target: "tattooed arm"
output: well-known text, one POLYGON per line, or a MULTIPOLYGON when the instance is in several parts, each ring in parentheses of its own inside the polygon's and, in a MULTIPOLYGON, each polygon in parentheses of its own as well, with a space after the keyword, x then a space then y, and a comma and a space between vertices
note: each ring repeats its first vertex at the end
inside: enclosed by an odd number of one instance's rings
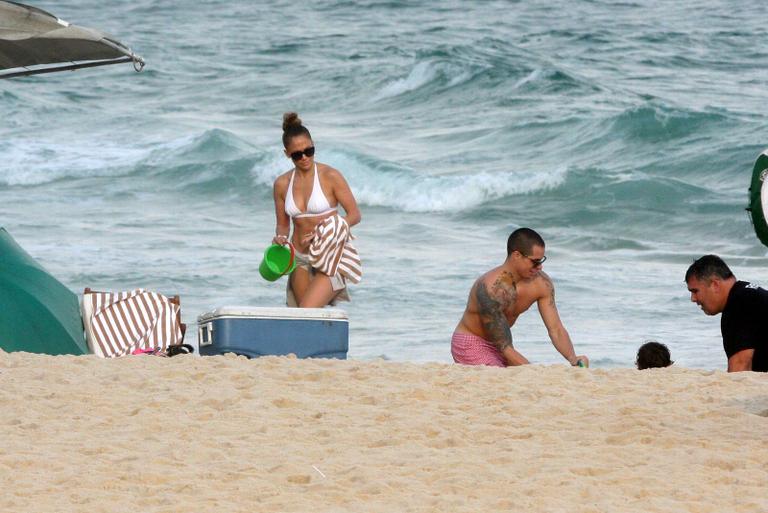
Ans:
POLYGON ((549 336, 554 346, 562 356, 568 360, 571 365, 577 365, 578 360, 582 360, 584 365, 588 366, 588 358, 583 355, 576 355, 571 339, 559 316, 555 302, 555 293, 554 286, 551 280, 545 273, 541 273, 541 277, 544 281, 546 292, 538 301, 538 308, 543 321, 548 331, 549 336))
POLYGON ((480 318, 486 339, 493 344, 501 353, 508 365, 520 365, 530 363, 525 357, 513 348, 510 327, 503 310, 512 306, 516 298, 516 292, 514 284, 508 285, 502 284, 499 279, 489 290, 482 278, 478 283, 475 292, 480 318))

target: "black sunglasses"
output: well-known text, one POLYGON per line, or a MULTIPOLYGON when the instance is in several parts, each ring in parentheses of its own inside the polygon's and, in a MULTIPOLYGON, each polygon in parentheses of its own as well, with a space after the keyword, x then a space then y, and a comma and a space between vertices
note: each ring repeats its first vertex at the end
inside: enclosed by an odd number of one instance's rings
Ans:
POLYGON ((538 259, 531 258, 530 256, 521 253, 523 256, 531 261, 534 267, 540 267, 547 260, 547 256, 543 256, 542 258, 538 259))
POLYGON ((291 160, 297 161, 303 158, 304 154, 308 157, 312 157, 315 153, 315 146, 311 146, 306 148, 302 151, 297 151, 290 153, 291 160))

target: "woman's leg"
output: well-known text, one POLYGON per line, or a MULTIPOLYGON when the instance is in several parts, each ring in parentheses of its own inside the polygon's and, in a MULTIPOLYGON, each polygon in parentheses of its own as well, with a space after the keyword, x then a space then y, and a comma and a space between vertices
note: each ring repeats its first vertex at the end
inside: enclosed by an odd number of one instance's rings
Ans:
POLYGON ((312 278, 307 288, 300 299, 297 295, 297 301, 301 308, 320 308, 328 305, 338 292, 333 290, 330 278, 323 273, 317 272, 312 278))
POLYGON ((310 271, 302 267, 297 267, 289 276, 290 285, 293 292, 296 303, 300 305, 310 284, 312 278, 310 274, 310 271))

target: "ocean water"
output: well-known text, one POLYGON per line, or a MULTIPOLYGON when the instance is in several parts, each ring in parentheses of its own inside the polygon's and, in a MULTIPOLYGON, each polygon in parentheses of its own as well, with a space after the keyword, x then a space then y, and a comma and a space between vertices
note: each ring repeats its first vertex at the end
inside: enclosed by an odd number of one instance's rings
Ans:
MULTIPOLYGON (((723 256, 739 278, 768 284, 768 251, 756 238, 745 210, 753 162, 768 145, 768 44, 763 6, 756 2, 708 0, 672 2, 575 0, 451 2, 325 0, 307 3, 204 0, 174 2, 82 0, 34 3, 70 22, 107 31, 148 60, 144 72, 136 74, 128 64, 0 82, 0 222, 24 248, 73 290, 146 288, 180 295, 191 340, 197 315, 222 305, 279 306, 284 301, 284 282, 267 283, 258 276, 258 262, 274 231, 271 181, 292 165, 281 153, 281 115, 295 109, 313 133, 319 160, 342 170, 360 204, 364 220, 354 231, 366 267, 363 282, 352 288, 350 358, 450 362, 449 341, 475 277, 504 261, 506 237, 518 226, 532 226, 547 240, 546 271, 555 281, 559 311, 579 353, 589 354, 595 367, 632 366, 637 347, 650 338, 666 343, 680 366, 722 369, 725 364, 717 317, 706 317, 690 300, 682 278, 692 259, 710 252, 723 256)), ((560 363, 534 306, 511 331, 517 348, 536 363, 560 363)))

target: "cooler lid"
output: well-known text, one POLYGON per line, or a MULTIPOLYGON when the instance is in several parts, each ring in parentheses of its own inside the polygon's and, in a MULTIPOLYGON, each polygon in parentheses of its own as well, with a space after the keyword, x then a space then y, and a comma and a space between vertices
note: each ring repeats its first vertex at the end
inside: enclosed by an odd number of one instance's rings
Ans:
POLYGON ((197 320, 199 324, 215 319, 225 317, 229 318, 236 317, 268 319, 303 319, 314 320, 347 321, 348 317, 344 310, 331 308, 307 308, 273 307, 233 306, 222 306, 198 316, 197 320))

